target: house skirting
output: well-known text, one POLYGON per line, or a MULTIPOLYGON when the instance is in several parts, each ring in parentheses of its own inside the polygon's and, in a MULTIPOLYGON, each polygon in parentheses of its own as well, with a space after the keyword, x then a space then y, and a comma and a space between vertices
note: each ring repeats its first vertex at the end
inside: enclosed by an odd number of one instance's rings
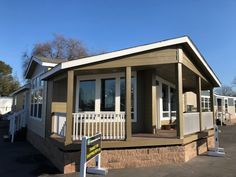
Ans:
MULTIPOLYGON (((128 168, 148 167, 161 165, 174 164, 178 164, 186 162, 190 160, 198 155, 203 153, 207 151, 207 149, 214 146, 214 139, 213 135, 208 137, 204 138, 191 142, 187 144, 181 145, 161 147, 148 147, 117 149, 106 149, 102 151, 102 166, 109 169, 128 168)), ((71 173, 77 171, 79 171, 80 151, 71 151, 73 152, 64 151, 60 149, 48 139, 44 139, 33 132, 29 130, 27 137, 28 141, 43 154, 63 173, 71 173)), ((96 163, 92 159, 87 166, 92 166, 96 163)))

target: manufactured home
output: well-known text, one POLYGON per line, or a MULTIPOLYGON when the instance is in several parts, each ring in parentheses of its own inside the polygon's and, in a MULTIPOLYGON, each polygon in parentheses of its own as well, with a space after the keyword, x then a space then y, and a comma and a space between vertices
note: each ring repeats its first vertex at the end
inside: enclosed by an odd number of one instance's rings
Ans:
MULTIPOLYGON (((230 96, 226 96, 222 95, 214 94, 214 103, 213 101, 214 107, 214 114, 216 119, 218 119, 221 124, 225 124, 230 123, 228 124, 236 123, 236 97, 230 96)), ((197 105, 196 94, 193 92, 189 92, 184 94, 184 108, 186 112, 193 111, 194 111, 197 109, 197 105)), ((210 111, 211 108, 210 93, 209 91, 202 91, 201 94, 201 108, 203 112, 207 112, 210 111)))
POLYGON ((36 56, 32 57, 24 77, 30 81, 30 95, 28 100, 27 131, 27 139, 49 159, 60 170, 65 173, 79 171, 81 140, 83 136, 90 136, 98 132, 102 132, 102 166, 109 168, 120 168, 149 166, 185 162, 199 154, 203 153, 214 144, 213 132, 214 119, 213 88, 221 85, 219 80, 190 38, 186 36, 150 44, 70 61, 63 61, 58 59, 52 60, 36 56), (185 111, 184 97, 187 92, 195 93, 196 106, 194 110, 190 108, 185 111), (206 111, 202 111, 201 96, 201 91, 209 91, 210 108, 206 111))
POLYGON ((0 116, 8 113, 12 110, 12 103, 13 101, 11 97, 1 97, 0 95, 0 116))

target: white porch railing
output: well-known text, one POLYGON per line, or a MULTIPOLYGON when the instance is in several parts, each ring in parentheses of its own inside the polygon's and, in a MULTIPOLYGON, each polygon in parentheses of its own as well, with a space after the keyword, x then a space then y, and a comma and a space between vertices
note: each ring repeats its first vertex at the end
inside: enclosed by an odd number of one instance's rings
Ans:
POLYGON ((113 112, 102 112, 98 114, 96 113, 73 113, 73 140, 82 140, 82 136, 92 136, 96 134, 97 132, 101 132, 102 134, 102 139, 105 140, 121 140, 125 139, 125 113, 121 113, 117 114, 113 112))
POLYGON ((54 113, 52 117, 53 126, 52 128, 52 132, 60 136, 64 137, 66 132, 66 113, 58 112, 54 112, 54 113))
POLYGON ((203 130, 207 130, 213 128, 213 112, 202 112, 202 128, 203 130))
POLYGON ((26 119, 25 112, 26 111, 22 110, 21 111, 14 113, 8 117, 8 120, 10 120, 9 130, 9 134, 11 137, 11 142, 14 142, 14 136, 16 132, 17 131, 18 131, 22 128, 26 126, 26 119))
POLYGON ((184 120, 184 135, 187 135, 198 132, 200 131, 199 118, 199 112, 194 112, 196 113, 185 113, 183 114, 184 120))

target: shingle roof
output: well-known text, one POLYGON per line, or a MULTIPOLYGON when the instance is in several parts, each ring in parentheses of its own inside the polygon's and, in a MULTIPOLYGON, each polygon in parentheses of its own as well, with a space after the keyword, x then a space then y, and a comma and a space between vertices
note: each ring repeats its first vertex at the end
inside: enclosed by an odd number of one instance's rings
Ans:
POLYGON ((43 74, 42 78, 46 79, 47 78, 62 70, 85 65, 103 61, 107 61, 116 58, 123 56, 124 56, 137 53, 159 48, 164 47, 182 44, 187 44, 190 48, 196 55, 199 60, 199 62, 201 62, 212 77, 216 83, 217 86, 221 86, 220 80, 217 77, 212 69, 208 64, 197 48, 192 41, 188 36, 182 36, 184 37, 175 38, 158 42, 150 44, 139 46, 121 50, 103 54, 94 56, 87 57, 75 60, 63 62, 54 67, 50 70, 43 74))
POLYGON ((53 63, 58 64, 67 60, 63 59, 53 58, 49 58, 38 56, 33 56, 42 62, 53 63))

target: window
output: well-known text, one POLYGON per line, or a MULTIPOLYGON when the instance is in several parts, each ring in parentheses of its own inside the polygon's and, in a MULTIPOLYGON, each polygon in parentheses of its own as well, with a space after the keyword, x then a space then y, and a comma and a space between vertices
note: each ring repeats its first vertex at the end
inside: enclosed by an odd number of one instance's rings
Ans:
POLYGON ((193 112, 194 109, 194 105, 187 105, 187 112, 193 112))
POLYGON ((162 92, 163 106, 163 111, 168 111, 168 86, 165 84, 163 84, 162 87, 162 92))
POLYGON ((95 111, 95 84, 96 84, 95 80, 86 80, 84 81, 80 81, 79 88, 79 111, 95 111))
POLYGON ((217 103, 218 111, 221 112, 222 112, 222 100, 218 98, 217 99, 217 103))
POLYGON ((170 88, 170 92, 171 102, 171 111, 176 111, 176 90, 174 88, 170 88))
POLYGON ((171 117, 176 117, 176 110, 177 100, 176 95, 177 97, 176 92, 177 91, 173 88, 170 88, 170 94, 171 104, 170 102, 171 106, 171 117))
MULTIPOLYGON (((126 102, 125 97, 126 96, 125 93, 126 93, 125 88, 125 80, 124 78, 120 78, 120 111, 125 111, 125 100, 126 102)), ((131 106, 132 120, 134 117, 134 87, 135 81, 134 77, 132 77, 131 82, 131 106)))
POLYGON ((235 113, 236 115, 236 100, 234 100, 235 113))
POLYGON ((211 108, 210 101, 210 97, 204 97, 206 96, 202 97, 201 96, 201 101, 202 111, 205 112, 210 111, 210 106, 211 108))
MULTIPOLYGON (((76 97, 77 95, 76 102, 76 112, 89 111, 94 112, 99 114, 101 111, 108 112, 115 112, 118 114, 125 111, 125 79, 123 73, 115 73, 113 74, 103 74, 99 75, 83 76, 77 77, 77 90, 76 97)), ((136 93, 136 80, 135 73, 132 73, 131 84, 131 111, 132 121, 136 121, 136 93)))
POLYGON ((176 109, 177 105, 176 98, 177 100, 176 89, 172 87, 174 86, 170 86, 170 84, 166 82, 164 84, 164 82, 160 84, 162 85, 160 92, 161 90, 162 102, 160 110, 161 108, 162 110, 162 117, 167 118, 176 117, 176 109))
POLYGON ((101 82, 101 111, 115 111, 115 79, 102 79, 101 82))
POLYGON ((44 85, 43 81, 41 81, 39 76, 31 80, 31 98, 30 115, 32 117, 41 119, 42 117, 42 112, 43 96, 43 83, 44 85))
POLYGON ((225 112, 228 112, 228 99, 225 99, 225 112))
POLYGON ((205 101, 204 97, 201 97, 201 106, 203 110, 205 105, 204 102, 205 101))

